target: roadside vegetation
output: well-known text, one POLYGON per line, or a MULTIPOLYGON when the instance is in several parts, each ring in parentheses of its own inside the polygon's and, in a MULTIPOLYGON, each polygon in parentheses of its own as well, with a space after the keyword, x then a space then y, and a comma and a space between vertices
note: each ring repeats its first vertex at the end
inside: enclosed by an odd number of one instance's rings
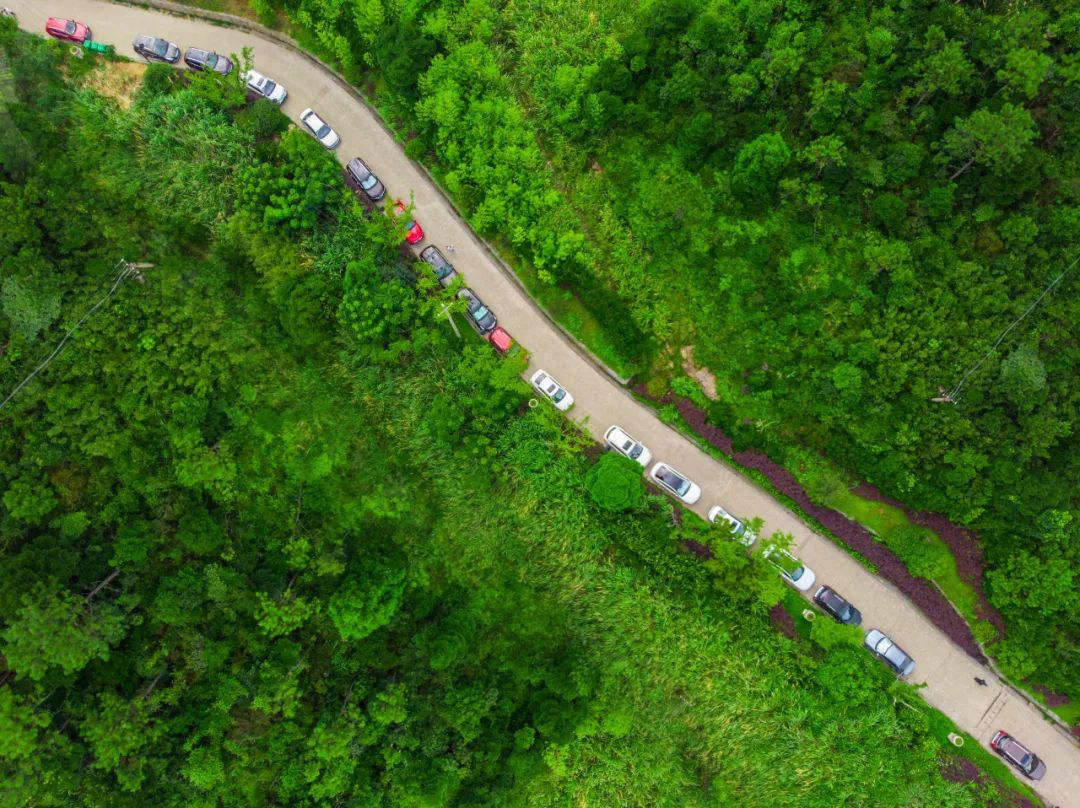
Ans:
MULTIPOLYGON (((1077 274, 1068 275, 968 378, 997 338, 1073 262, 1080 226, 1077 182, 1080 15, 1048 5, 917 4, 900 8, 674 0, 468 4, 453 0, 398 5, 366 0, 348 6, 316 0, 261 0, 251 5, 264 16, 282 11, 297 35, 370 93, 415 156, 430 165, 478 230, 509 249, 532 292, 621 373, 633 373, 658 399, 681 370, 683 347, 717 379, 707 415, 742 447, 757 447, 786 463, 791 450, 814 452, 914 509, 939 512, 977 534, 985 549, 985 592, 1008 626, 1005 638, 989 649, 1008 674, 1080 700, 1080 591, 1072 583, 1080 561, 1075 413, 1080 409, 1079 355, 1072 326, 1078 319, 1077 274), (936 402, 963 380, 956 403, 936 402)), ((945 570, 943 584, 968 614, 964 598, 945 570)))
POLYGON ((502 360, 470 332, 460 341, 439 314, 447 292, 398 250, 402 234, 389 217, 365 217, 330 155, 264 101, 246 105, 240 86, 151 66, 122 105, 87 88, 90 72, 112 68, 0 22, 0 52, 12 77, 5 145, 0 152, 0 382, 11 391, 116 280, 119 258, 150 263, 86 320, 58 356, 0 411, 0 804, 145 806, 756 805, 1007 805, 1013 797, 989 775, 944 776, 947 758, 925 714, 904 705, 918 698, 857 646, 858 637, 818 618, 808 642, 788 639, 770 626, 769 611, 786 593, 774 571, 695 518, 680 519, 670 502, 629 486, 621 469, 548 407, 528 408, 520 361, 502 360), (707 562, 683 548, 706 548, 707 562))

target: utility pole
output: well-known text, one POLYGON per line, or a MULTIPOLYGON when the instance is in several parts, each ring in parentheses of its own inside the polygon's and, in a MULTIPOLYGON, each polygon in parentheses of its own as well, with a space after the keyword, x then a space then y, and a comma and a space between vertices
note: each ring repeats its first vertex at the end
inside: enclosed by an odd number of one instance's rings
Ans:
POLYGON ((461 335, 452 316, 451 312, 448 306, 444 303, 442 306, 442 311, 446 316, 456 336, 460 339, 461 335))
POLYGON ((50 355, 40 364, 21 382, 14 389, 0 404, 0 409, 7 405, 18 392, 57 356, 65 344, 83 322, 87 319, 103 305, 112 298, 124 280, 132 276, 141 283, 145 283, 145 277, 140 270, 154 267, 154 263, 144 262, 129 262, 123 258, 118 261, 114 268, 119 270, 114 277, 113 282, 108 292, 89 309, 85 313, 65 335, 50 355))

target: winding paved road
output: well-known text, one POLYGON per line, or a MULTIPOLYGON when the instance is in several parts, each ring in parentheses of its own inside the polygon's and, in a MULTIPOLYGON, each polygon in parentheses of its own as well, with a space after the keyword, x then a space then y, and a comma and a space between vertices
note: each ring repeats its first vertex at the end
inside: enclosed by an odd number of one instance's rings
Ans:
POLYGON ((892 586, 872 574, 829 541, 816 534, 771 496, 670 429, 574 347, 495 261, 423 171, 410 161, 375 113, 329 71, 301 54, 254 33, 222 27, 203 20, 95 0, 3 0, 16 10, 21 27, 42 34, 47 15, 80 19, 92 27, 94 39, 115 45, 118 53, 134 56, 130 44, 136 35, 147 34, 168 38, 184 48, 195 45, 225 53, 239 53, 243 46, 254 46, 255 68, 285 85, 289 94, 283 109, 295 121, 301 109, 311 105, 343 138, 336 154, 341 163, 361 155, 389 188, 388 195, 406 199, 414 193, 416 216, 429 238, 417 246, 454 244, 456 252, 448 256, 478 294, 497 314, 500 322, 532 352, 532 369, 543 366, 573 393, 577 403, 569 415, 600 441, 607 426, 615 422, 648 445, 655 458, 669 463, 702 486, 703 495, 694 510, 703 516, 715 503, 742 517, 762 517, 766 532, 785 531, 795 536, 794 552, 816 572, 818 579, 850 597, 864 614, 864 627, 882 629, 918 661, 910 681, 924 684, 923 697, 986 746, 995 729, 1006 729, 1043 758, 1049 770, 1044 780, 1033 785, 1050 806, 1080 806, 1080 749, 1015 691, 999 682, 941 633, 892 586), (990 687, 980 687, 973 681, 978 675, 992 680, 990 687))

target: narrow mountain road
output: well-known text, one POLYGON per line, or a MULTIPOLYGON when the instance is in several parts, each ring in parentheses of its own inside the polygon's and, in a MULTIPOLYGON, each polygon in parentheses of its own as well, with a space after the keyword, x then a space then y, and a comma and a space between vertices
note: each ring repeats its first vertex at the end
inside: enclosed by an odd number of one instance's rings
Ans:
POLYGON ((864 628, 881 628, 918 662, 910 681, 924 684, 923 697, 986 746, 996 729, 1005 729, 1043 758, 1047 766, 1046 778, 1033 786, 1050 805, 1080 807, 1080 748, 1019 695, 996 680, 937 629, 891 585, 876 577, 828 540, 812 532, 797 517, 753 483, 711 457, 662 422, 574 346, 494 260, 423 171, 410 161, 374 112, 329 71, 301 53, 253 33, 213 24, 207 21, 98 0, 5 0, 17 13, 21 28, 42 34, 47 15, 75 18, 90 25, 95 40, 113 44, 118 53, 136 58, 130 42, 144 33, 169 39, 184 49, 193 45, 229 54, 253 45, 256 69, 287 87, 286 114, 296 122, 301 109, 312 106, 343 138, 336 154, 341 163, 361 155, 388 187, 388 198, 414 196, 416 216, 428 237, 416 247, 455 245, 448 257, 470 285, 497 315, 500 323, 532 353, 531 371, 542 366, 570 391, 577 402, 569 415, 598 440, 610 424, 618 424, 648 446, 657 460, 665 461, 700 485, 704 494, 693 510, 703 516, 716 503, 739 517, 764 519, 764 533, 786 531, 795 537, 793 552, 815 571, 819 582, 828 584, 857 604, 864 616, 864 628), (990 687, 980 687, 973 679, 980 676, 990 680, 990 687))

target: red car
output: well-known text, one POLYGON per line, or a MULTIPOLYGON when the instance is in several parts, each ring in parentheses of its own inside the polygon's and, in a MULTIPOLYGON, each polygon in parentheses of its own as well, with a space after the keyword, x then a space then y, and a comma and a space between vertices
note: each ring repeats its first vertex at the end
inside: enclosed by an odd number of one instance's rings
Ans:
POLYGON ((491 344, 500 355, 506 356, 515 344, 513 338, 500 326, 496 326, 493 330, 488 333, 487 338, 491 344))
POLYGON ((47 34, 60 40, 65 40, 80 44, 92 38, 90 28, 83 23, 73 20, 51 17, 47 21, 45 28, 47 34))
MULTIPOLYGON (((424 232, 418 223, 410 217, 406 224, 406 240, 408 244, 413 245, 424 239, 424 232)), ((395 215, 399 216, 406 213, 406 205, 399 199, 395 201, 394 208, 395 215)))

